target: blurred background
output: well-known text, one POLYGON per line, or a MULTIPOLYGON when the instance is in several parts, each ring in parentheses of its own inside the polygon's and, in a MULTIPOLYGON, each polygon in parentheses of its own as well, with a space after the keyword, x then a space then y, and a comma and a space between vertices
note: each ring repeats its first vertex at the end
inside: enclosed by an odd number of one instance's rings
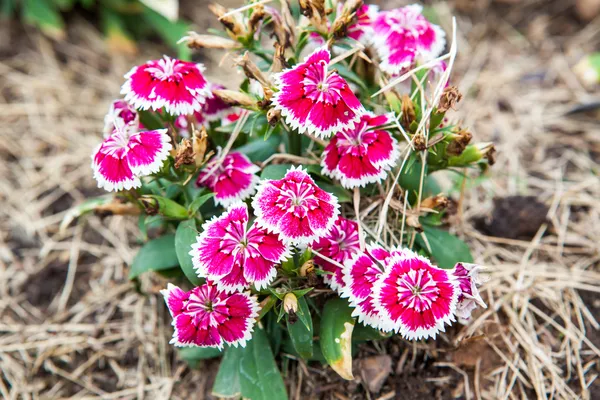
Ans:
MULTIPOLYGON (((355 361, 356 381, 347 383, 322 366, 284 359, 281 365, 291 398, 361 399, 482 398, 600 398, 600 337, 599 333, 600 297, 600 96, 598 89, 600 34, 600 0, 452 0, 426 3, 428 14, 449 33, 454 14, 457 18, 459 52, 451 80, 465 96, 453 116, 472 132, 476 141, 494 141, 497 163, 483 176, 451 191, 456 208, 447 226, 467 241, 477 262, 493 268, 493 280, 485 289, 489 309, 469 326, 453 328, 437 342, 410 343, 397 339, 361 346, 355 361)), ((189 29, 202 33, 219 25, 204 1, 150 0, 2 0, 0 7, 0 364, 0 394, 3 398, 202 399, 209 395, 219 360, 207 360, 191 369, 168 343, 172 332, 158 291, 164 284, 158 276, 144 276, 140 292, 127 279, 127 267, 142 242, 135 218, 93 216, 60 228, 71 207, 101 193, 92 177, 89 154, 102 136, 103 118, 112 100, 118 97, 124 74, 134 65, 165 55, 191 56, 175 42, 189 29)), ((203 51, 190 54, 193 59, 206 64, 209 78, 232 89, 239 76, 223 53, 203 51)), ((405 5, 404 1, 379 1, 382 10, 405 5)), ((227 0, 222 5, 235 8, 242 4, 227 0)))

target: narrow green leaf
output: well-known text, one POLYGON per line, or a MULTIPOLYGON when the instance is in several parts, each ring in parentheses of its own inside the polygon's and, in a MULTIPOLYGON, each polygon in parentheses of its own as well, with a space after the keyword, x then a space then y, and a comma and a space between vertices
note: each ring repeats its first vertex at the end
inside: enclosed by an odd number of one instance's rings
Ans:
POLYGON ((145 128, 151 130, 160 129, 164 128, 164 124, 162 120, 158 117, 158 115, 154 113, 149 111, 139 110, 138 113, 140 118, 140 122, 144 125, 145 128))
POLYGON ((293 345, 298 354, 304 359, 310 359, 313 355, 313 326, 309 308, 304 298, 298 298, 298 309, 297 316, 300 319, 291 324, 289 315, 286 316, 286 321, 289 334, 293 345))
POLYGON ((338 185, 333 185, 325 182, 317 181, 316 183, 319 187, 327 192, 332 194, 337 197, 339 203, 346 202, 352 202, 352 197, 351 193, 347 190, 338 185))
MULTIPOLYGON (((440 268, 451 269, 459 262, 473 263, 473 258, 467 244, 459 238, 444 230, 425 225, 423 225, 424 233, 431 248, 431 254, 440 268)), ((417 242, 421 248, 427 250, 428 247, 420 234, 416 238, 417 242)))
POLYGON ((287 171, 291 166, 290 164, 278 164, 276 165, 269 165, 264 168, 261 173, 261 179, 282 179, 285 175, 287 171))
POLYGON ((63 19, 53 3, 49 0, 24 0, 22 6, 23 20, 24 18, 25 23, 37 26, 43 33, 52 38, 58 40, 64 39, 65 35, 63 19))
POLYGON ((140 249, 132 263, 129 278, 133 279, 145 272, 166 270, 178 266, 178 260, 175 248, 175 235, 169 234, 148 242, 140 249))
POLYGON ((379 340, 391 337, 392 333, 387 333, 369 326, 366 326, 362 324, 357 324, 353 332, 352 337, 352 341, 360 341, 379 340))
POLYGON ((253 333, 253 337, 247 344, 242 356, 240 363, 240 384, 243 397, 254 400, 283 400, 288 398, 282 377, 277 367, 266 333, 260 326, 256 326, 253 333))
POLYGON ((188 208, 190 216, 194 216, 195 215, 203 204, 211 198, 214 197, 214 193, 211 192, 197 197, 191 202, 188 208))
POLYGON ((109 203, 113 200, 113 195, 104 195, 99 197, 88 199, 77 205, 68 210, 60 224, 59 230, 63 231, 76 219, 84 215, 94 211, 98 206, 109 203))
POLYGON ((182 222, 178 225, 175 236, 175 248, 180 267, 189 281, 195 286, 199 286, 203 284, 204 280, 199 278, 193 266, 192 259, 189 253, 191 249, 192 244, 196 243, 196 238, 198 234, 196 228, 195 219, 191 219, 182 222))
POLYGON ((237 148, 237 152, 238 151, 246 155, 250 160, 254 162, 259 161, 264 161, 273 154, 277 152, 277 148, 281 142, 281 136, 277 134, 271 134, 267 139, 257 138, 237 148))
POLYGON ((212 395, 221 398, 239 398, 242 394, 240 383, 240 363, 243 355, 246 349, 241 347, 230 347, 225 350, 225 353, 219 367, 212 390, 212 395))
POLYGON ((333 298, 326 303, 323 309, 321 320, 320 333, 320 344, 323 355, 332 369, 336 372, 343 378, 347 380, 353 379, 352 368, 352 334, 355 323, 355 321, 351 316, 352 311, 348 304, 347 300, 339 298, 333 298))
POLYGON ((310 288, 294 290, 292 292, 297 298, 301 298, 314 289, 315 288, 310 287, 310 288))
POLYGON ((178 349, 179 356, 192 368, 197 368, 201 360, 209 359, 219 357, 224 353, 217 348, 193 347, 183 347, 178 349))

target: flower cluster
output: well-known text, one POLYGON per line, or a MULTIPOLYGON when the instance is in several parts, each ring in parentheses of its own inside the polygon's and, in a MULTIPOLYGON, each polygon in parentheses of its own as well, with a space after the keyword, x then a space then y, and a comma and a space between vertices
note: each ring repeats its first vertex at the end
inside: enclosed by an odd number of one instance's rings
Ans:
MULTIPOLYGON (((288 329, 299 317, 310 334, 303 334, 303 340, 313 340, 310 309, 321 302, 304 301, 303 297, 330 296, 342 303, 347 316, 376 329, 396 333, 410 340, 434 338, 455 320, 466 321, 477 306, 486 307, 478 289, 485 279, 481 266, 465 262, 441 269, 426 257, 436 253, 418 241, 417 233, 437 232, 448 200, 438 192, 425 194, 424 187, 433 188, 431 171, 493 163, 493 145, 470 145, 472 134, 449 123, 445 115, 461 98, 457 89, 440 82, 435 100, 429 80, 449 77, 443 57, 436 59, 445 48, 445 33, 422 16, 422 7, 415 5, 384 11, 356 0, 340 3, 330 11, 318 0, 301 0, 302 17, 297 25, 286 1, 281 10, 255 3, 233 13, 216 4, 210 7, 224 25, 229 38, 190 33, 186 39, 192 48, 210 47, 230 50, 246 78, 237 92, 205 79, 203 65, 167 57, 135 67, 125 75, 121 99, 113 102, 104 120, 103 141, 92 153, 93 174, 101 189, 123 191, 118 200, 131 202, 142 223, 157 225, 159 234, 174 234, 181 270, 195 287, 169 285, 162 293, 173 320, 173 345, 206 347, 245 346, 258 320, 268 318, 277 325, 287 313, 288 329), (387 82, 420 64, 418 82, 388 88, 387 82), (274 52, 260 50, 265 29, 273 29, 274 52), (388 206, 399 212, 384 227, 388 206)), ((434 258, 444 268, 455 264, 434 258)), ((469 252, 458 260, 472 261, 469 252)))

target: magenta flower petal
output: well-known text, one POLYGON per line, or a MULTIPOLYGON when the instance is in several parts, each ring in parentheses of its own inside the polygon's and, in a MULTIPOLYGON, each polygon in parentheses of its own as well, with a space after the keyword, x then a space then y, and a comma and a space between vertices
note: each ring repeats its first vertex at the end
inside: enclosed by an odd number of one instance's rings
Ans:
POLYGON ((458 263, 452 272, 459 284, 460 294, 458 298, 458 303, 456 313, 460 320, 467 321, 470 319, 472 311, 479 306, 483 308, 488 308, 480 295, 478 287, 489 280, 489 276, 483 273, 485 268, 475 264, 463 263, 458 263))
POLYGON ((378 13, 373 25, 375 47, 381 60, 379 68, 391 75, 398 74, 404 69, 410 67, 416 59, 428 61, 440 55, 445 46, 445 33, 440 27, 427 21, 422 14, 422 7, 416 4, 378 13))
POLYGON ((125 75, 126 81, 121 89, 121 94, 125 94, 125 99, 136 108, 145 110, 152 109, 157 111, 163 108, 171 115, 188 115, 200 110, 206 99, 212 97, 212 93, 207 82, 202 73, 204 69, 202 65, 170 58, 165 55, 163 59, 150 61, 143 65, 134 67, 130 72, 125 75))
POLYGON ((203 231, 198 237, 190 252, 194 266, 199 275, 215 282, 219 289, 229 292, 239 291, 252 285, 259 289, 266 287, 272 282, 277 273, 276 265, 290 256, 288 246, 278 239, 276 235, 254 225, 248 228, 249 215, 247 206, 241 202, 230 207, 225 213, 205 223, 203 227, 203 231))
POLYGON ((365 110, 346 82, 337 72, 328 69, 330 54, 326 48, 320 48, 307 57, 304 62, 295 66, 276 75, 276 85, 279 91, 273 95, 272 102, 276 109, 280 110, 286 122, 300 133, 309 133, 317 136, 328 137, 334 132, 346 128, 352 128, 365 110))
POLYGON ((228 295, 209 283, 186 292, 169 283, 167 289, 161 291, 173 319, 174 333, 171 343, 180 347, 193 346, 222 348, 224 344, 244 347, 247 340, 251 339, 251 333, 258 313, 259 307, 256 297, 243 293, 228 295))
POLYGON ((353 129, 346 129, 336 133, 324 150, 321 164, 323 174, 339 180, 344 187, 348 188, 363 187, 368 184, 379 182, 386 178, 388 172, 396 163, 399 157, 398 143, 389 132, 376 128, 391 121, 388 115, 376 116, 367 113, 361 116, 360 120, 353 129))
POLYGON ((261 169, 254 164, 244 155, 238 152, 231 152, 226 155, 221 163, 218 154, 209 162, 199 174, 196 182, 198 186, 205 186, 212 190, 215 194, 214 198, 216 203, 226 207, 238 201, 244 200, 254 194, 259 179, 256 173, 261 169))
POLYGON ((140 177, 149 175, 158 171, 167 158, 172 146, 166 128, 153 131, 145 131, 132 134, 127 130, 117 130, 105 140, 94 152, 92 156, 92 168, 94 172, 94 177, 98 182, 98 186, 108 191, 127 190, 141 186, 140 177))
MULTIPOLYGON (((353 257, 360 249, 357 223, 347 219, 339 217, 330 231, 313 245, 313 249, 324 256, 336 261, 342 265, 353 257)), ((334 290, 340 292, 344 286, 342 268, 324 259, 315 254, 315 262, 326 271, 333 273, 333 275, 324 275, 324 281, 334 290)))
POLYGON ((136 131, 143 128, 140 125, 138 112, 135 108, 131 106, 124 100, 115 100, 111 105, 108 113, 104 119, 104 135, 106 139, 117 129, 123 129, 127 127, 131 127, 136 131))
POLYGON ((320 189, 302 167, 291 167, 283 179, 262 181, 258 188, 252 204, 256 217, 256 224, 270 232, 278 234, 280 240, 292 244, 310 244, 327 233, 331 229, 339 214, 339 205, 336 197, 320 189))
POLYGON ((374 33, 373 28, 373 23, 377 17, 378 11, 378 6, 374 5, 369 5, 363 4, 356 12, 356 22, 349 25, 347 29, 347 36, 366 45, 370 45, 374 33))
POLYGON ((393 254, 386 260, 385 271, 374 285, 374 299, 373 304, 385 322, 383 328, 387 330, 394 330, 407 339, 435 338, 438 333, 444 331, 445 325, 455 321, 455 313, 460 290, 455 277, 448 271, 433 266, 428 260, 409 251, 393 254))

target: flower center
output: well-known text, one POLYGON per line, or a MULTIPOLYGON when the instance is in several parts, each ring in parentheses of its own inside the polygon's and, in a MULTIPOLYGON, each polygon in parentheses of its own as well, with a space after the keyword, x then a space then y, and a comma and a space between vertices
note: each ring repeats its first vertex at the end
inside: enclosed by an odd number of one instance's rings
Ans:
POLYGON ((429 271, 420 269, 418 270, 411 270, 406 274, 402 276, 398 279, 398 295, 400 304, 412 308, 420 312, 429 309, 439 296, 439 290, 429 271))
POLYGON ((183 74, 179 71, 180 67, 178 60, 167 57, 159 60, 157 66, 147 68, 147 72, 151 74, 154 78, 163 81, 168 80, 175 81, 179 81, 183 78, 183 74))
POLYGON ((317 89, 322 92, 324 92, 328 91, 329 87, 329 85, 325 82, 319 82, 317 86, 317 89))

